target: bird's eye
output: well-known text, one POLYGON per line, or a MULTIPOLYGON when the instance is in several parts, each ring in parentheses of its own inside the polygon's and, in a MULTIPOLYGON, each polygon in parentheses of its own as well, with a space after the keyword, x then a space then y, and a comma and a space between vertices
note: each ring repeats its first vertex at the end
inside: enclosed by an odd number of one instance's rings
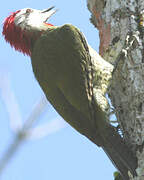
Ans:
POLYGON ((30 13, 32 10, 31 9, 27 9, 26 12, 26 13, 30 13))

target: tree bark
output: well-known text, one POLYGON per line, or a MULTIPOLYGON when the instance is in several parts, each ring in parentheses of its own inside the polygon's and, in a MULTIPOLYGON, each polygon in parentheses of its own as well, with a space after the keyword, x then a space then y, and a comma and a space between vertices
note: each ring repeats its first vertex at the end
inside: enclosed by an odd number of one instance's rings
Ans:
POLYGON ((103 58, 114 66, 114 70, 112 74, 112 79, 107 92, 115 109, 115 114, 124 138, 127 144, 137 156, 138 160, 137 177, 131 177, 130 179, 136 180, 140 180, 144 179, 144 124, 144 1, 142 0, 87 0, 88 8, 92 12, 91 21, 99 31, 100 41, 100 45, 99 50, 100 54, 103 58))

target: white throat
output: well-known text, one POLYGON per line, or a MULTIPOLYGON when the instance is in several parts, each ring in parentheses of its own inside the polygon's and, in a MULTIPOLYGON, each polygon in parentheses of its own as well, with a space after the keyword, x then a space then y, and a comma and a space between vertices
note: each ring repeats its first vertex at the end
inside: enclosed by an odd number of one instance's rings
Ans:
POLYGON ((22 9, 19 13, 16 14, 14 21, 15 25, 20 27, 21 29, 26 30, 32 31, 37 30, 43 30, 47 29, 47 28, 44 23, 44 21, 48 18, 46 18, 44 13, 40 13, 42 12, 39 10, 31 9, 32 11, 33 12, 29 13, 26 12, 28 8, 24 8, 26 9, 22 9))

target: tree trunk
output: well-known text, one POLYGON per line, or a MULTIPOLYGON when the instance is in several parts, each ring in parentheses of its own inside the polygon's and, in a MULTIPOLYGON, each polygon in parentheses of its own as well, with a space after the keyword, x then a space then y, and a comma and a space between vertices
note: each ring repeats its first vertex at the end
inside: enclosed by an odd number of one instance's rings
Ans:
POLYGON ((128 145, 136 155, 138 159, 137 177, 132 177, 131 179, 140 180, 144 179, 144 148, 143 144, 144 138, 144 63, 144 20, 144 0, 87 0, 88 8, 92 12, 91 21, 99 30, 100 42, 100 46, 99 50, 100 54, 105 60, 114 65, 114 69, 112 79, 109 88, 107 92, 115 109, 115 114, 124 138, 128 145))

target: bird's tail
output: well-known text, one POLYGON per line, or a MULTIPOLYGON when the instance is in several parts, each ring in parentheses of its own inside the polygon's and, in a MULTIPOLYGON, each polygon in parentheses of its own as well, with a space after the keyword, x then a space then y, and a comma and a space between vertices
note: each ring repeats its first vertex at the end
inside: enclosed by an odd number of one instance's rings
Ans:
MULTIPOLYGON (((109 125, 109 126, 105 128, 105 132, 100 134, 102 134, 102 140, 103 144, 101 146, 112 162, 119 171, 121 173, 123 180, 129 180, 128 171, 134 176, 136 176, 136 171, 135 171, 137 167, 137 160, 136 158, 130 149, 126 144, 123 139, 118 133, 113 126, 109 125)), ((94 140, 93 141, 94 143, 94 140)))

